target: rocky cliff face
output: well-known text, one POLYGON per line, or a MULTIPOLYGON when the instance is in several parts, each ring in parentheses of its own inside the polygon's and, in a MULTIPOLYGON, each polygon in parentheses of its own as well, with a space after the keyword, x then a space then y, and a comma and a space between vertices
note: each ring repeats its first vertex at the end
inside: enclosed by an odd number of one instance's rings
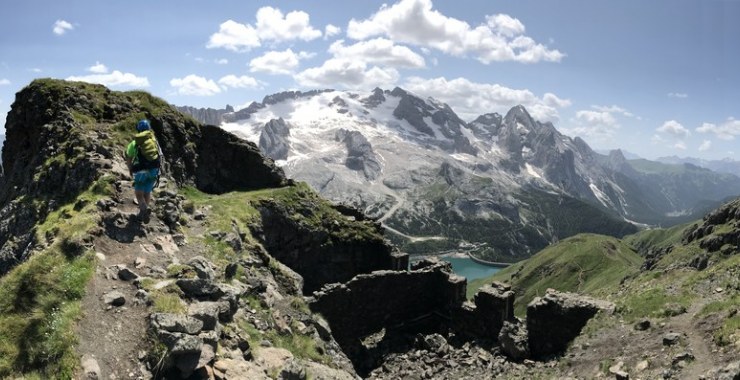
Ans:
POLYGON ((260 135, 259 146, 262 151, 266 155, 274 160, 283 160, 287 159, 289 148, 289 143, 287 139, 290 135, 289 127, 282 118, 270 120, 260 135))
POLYGON ((223 109, 203 108, 199 108, 188 106, 180 106, 175 108, 182 113, 188 115, 205 124, 219 126, 223 120, 223 115, 234 112, 234 108, 230 105, 228 105, 223 109))

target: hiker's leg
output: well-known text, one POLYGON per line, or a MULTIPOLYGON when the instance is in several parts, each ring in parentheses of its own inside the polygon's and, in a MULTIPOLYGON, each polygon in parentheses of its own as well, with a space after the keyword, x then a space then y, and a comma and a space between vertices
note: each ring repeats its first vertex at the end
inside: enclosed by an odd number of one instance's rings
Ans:
POLYGON ((151 206, 151 192, 144 192, 143 195, 145 202, 148 207, 151 206))
POLYGON ((141 212, 147 210, 148 206, 147 200, 146 200, 144 191, 140 190, 135 190, 135 195, 141 212))

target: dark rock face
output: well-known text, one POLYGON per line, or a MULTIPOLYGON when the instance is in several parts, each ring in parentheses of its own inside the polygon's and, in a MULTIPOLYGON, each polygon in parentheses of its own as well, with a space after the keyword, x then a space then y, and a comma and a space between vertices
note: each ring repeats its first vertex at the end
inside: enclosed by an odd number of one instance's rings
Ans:
POLYGON ((499 113, 488 113, 480 116, 473 121, 468 126, 473 132, 475 136, 485 141, 489 141, 498 135, 502 124, 503 118, 499 113))
POLYGON ((264 129, 260 135, 259 144, 260 149, 269 157, 275 160, 283 160, 287 159, 289 148, 289 144, 287 139, 290 135, 289 127, 285 121, 281 118, 277 119, 273 119, 266 123, 264 129))
MULTIPOLYGON (((331 284, 314 293, 315 301, 310 304, 312 310, 321 313, 331 325, 333 335, 348 356, 360 367, 367 365, 365 361, 371 354, 358 342, 365 337, 386 328, 386 336, 392 335, 391 326, 396 326, 406 333, 412 332, 415 326, 413 321, 438 319, 437 314, 447 315, 461 304, 465 297, 466 279, 451 274, 451 266, 447 263, 438 263, 410 271, 380 271, 369 274, 362 274, 343 284, 331 284)), ((443 345, 432 342, 435 347, 443 345)))
POLYGON ((382 89, 376 87, 373 91, 372 95, 366 98, 361 100, 362 104, 368 108, 375 108, 386 100, 384 93, 382 89))
POLYGON ((271 159, 263 157, 255 144, 241 139, 215 126, 203 126, 201 129, 202 135, 199 146, 197 168, 195 178, 196 184, 199 189, 212 193, 221 193, 238 189, 245 190, 282 186, 286 181, 284 174, 274 163, 271 159))
POLYGON ((372 148, 372 146, 366 138, 358 131, 349 131, 342 129, 337 132, 335 139, 338 141, 343 141, 347 149, 347 157, 345 164, 349 169, 353 170, 362 171, 366 179, 373 180, 378 177, 382 169, 379 158, 372 148))
POLYGON ((507 321, 504 324, 499 334, 498 338, 502 351, 510 358, 515 361, 521 361, 529 357, 528 335, 525 326, 521 323, 512 323, 507 321))
POLYGON ((437 144, 443 149, 450 152, 467 153, 472 155, 476 155, 477 151, 466 137, 462 133, 461 128, 466 125, 446 104, 434 104, 438 108, 433 107, 423 100, 410 94, 401 88, 396 87, 390 94, 400 98, 398 106, 394 109, 393 114, 398 119, 405 120, 421 133, 434 138, 438 137, 433 129, 423 119, 429 117, 441 133, 447 140, 437 140, 437 144))
POLYGON ((462 305, 453 318, 455 324, 458 330, 469 336, 496 340, 501 330, 505 323, 514 321, 514 303, 515 295, 510 286, 500 283, 494 282, 493 284, 483 286, 474 296, 473 304, 467 303, 462 305))
POLYGON ((528 305, 526 322, 528 334, 528 342, 532 358, 539 359, 564 352, 568 343, 574 339, 589 320, 600 310, 613 310, 613 304, 603 301, 599 301, 569 293, 562 293, 549 290, 545 296, 536 298, 528 305))
MULTIPOLYGON (((268 253, 305 278, 304 291, 309 293, 320 288, 323 284, 345 281, 360 273, 367 273, 378 270, 395 268, 396 257, 391 247, 383 241, 382 234, 376 230, 377 234, 369 235, 364 239, 349 238, 337 233, 342 230, 341 219, 322 220, 320 225, 311 225, 292 218, 291 215, 310 215, 319 205, 308 201, 291 207, 268 200, 260 202, 257 206, 262 218, 262 231, 253 231, 254 235, 259 237, 268 253)), ((373 226, 379 230, 380 225, 373 226)))
POLYGON ((199 108, 188 106, 180 106, 176 107, 178 111, 191 116, 201 123, 219 126, 222 122, 223 115, 234 112, 234 108, 230 105, 226 105, 225 109, 199 108))

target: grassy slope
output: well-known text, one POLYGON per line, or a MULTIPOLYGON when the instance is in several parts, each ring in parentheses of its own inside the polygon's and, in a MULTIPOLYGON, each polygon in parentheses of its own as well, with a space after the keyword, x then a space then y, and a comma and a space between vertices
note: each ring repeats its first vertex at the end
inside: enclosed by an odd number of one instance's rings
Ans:
POLYGON ((97 225, 97 210, 94 201, 112 193, 110 177, 103 177, 86 192, 80 195, 77 201, 62 206, 47 217, 38 227, 36 232, 38 241, 47 241, 48 245, 25 262, 17 266, 0 279, 0 377, 5 378, 24 372, 26 378, 71 378, 79 361, 73 348, 77 342, 73 326, 81 315, 80 302, 87 283, 94 271, 94 254, 88 249, 79 249, 84 245, 84 240, 97 225))
POLYGON ((499 272, 490 278, 473 281, 468 285, 468 297, 472 295, 482 285, 493 280, 511 283, 517 294, 515 305, 517 314, 523 314, 527 303, 537 296, 544 294, 547 288, 553 288, 558 290, 603 295, 618 286, 625 277, 636 274, 643 260, 627 246, 615 238, 600 235, 580 234, 560 242, 541 251, 528 260, 516 264, 499 272))

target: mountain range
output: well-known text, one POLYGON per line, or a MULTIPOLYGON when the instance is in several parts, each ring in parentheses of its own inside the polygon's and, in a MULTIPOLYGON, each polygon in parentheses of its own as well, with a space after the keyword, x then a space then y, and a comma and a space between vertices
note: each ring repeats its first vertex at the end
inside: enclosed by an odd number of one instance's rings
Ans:
MULTIPOLYGON (((356 207, 383 223, 389 238, 412 254, 464 249, 483 260, 512 261, 528 256, 549 244, 580 232, 600 233, 619 237, 636 231, 639 226, 671 225, 695 219, 725 199, 740 192, 740 178, 687 164, 668 164, 643 160, 627 160, 619 149, 604 155, 594 152, 583 139, 561 134, 552 123, 536 121, 523 106, 512 107, 505 115, 486 112, 471 122, 465 122, 447 105, 432 98, 424 98, 398 87, 390 91, 377 88, 370 92, 316 90, 307 92, 291 91, 270 95, 235 112, 209 111, 210 115, 220 114, 219 126, 255 143, 294 179, 307 182, 323 196, 333 201, 356 207)), ((179 107, 180 111, 198 118, 207 113, 190 107, 179 107)))
POLYGON ((716 172, 733 174, 740 177, 740 161, 727 158, 719 160, 708 160, 692 157, 688 157, 668 156, 658 158, 657 161, 669 164, 690 164, 712 170, 716 172))

